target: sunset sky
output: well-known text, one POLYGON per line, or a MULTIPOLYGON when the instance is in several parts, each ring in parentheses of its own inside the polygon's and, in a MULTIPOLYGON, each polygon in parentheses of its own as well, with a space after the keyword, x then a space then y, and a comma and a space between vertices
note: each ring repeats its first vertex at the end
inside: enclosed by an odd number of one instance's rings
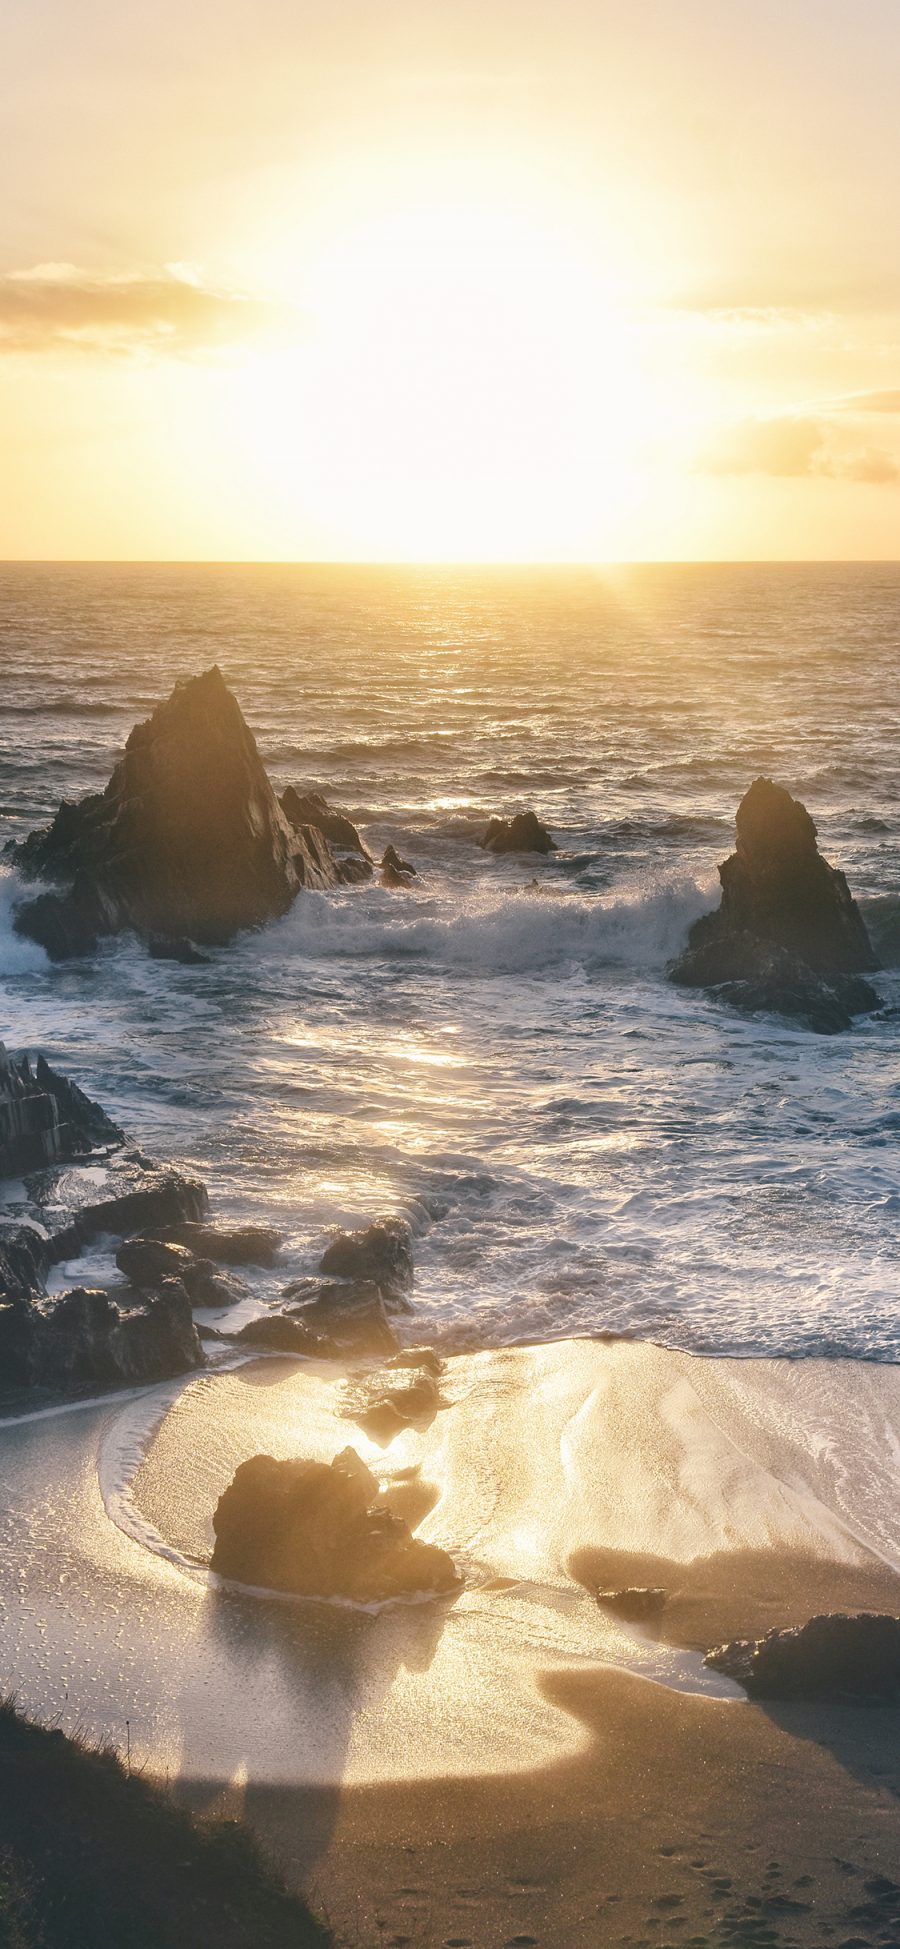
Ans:
POLYGON ((896 558, 900 553, 900 4, 883 0, 432 0, 4 0, 1 96, 4 190, 0 212, 0 553, 2 557, 379 559, 896 558))

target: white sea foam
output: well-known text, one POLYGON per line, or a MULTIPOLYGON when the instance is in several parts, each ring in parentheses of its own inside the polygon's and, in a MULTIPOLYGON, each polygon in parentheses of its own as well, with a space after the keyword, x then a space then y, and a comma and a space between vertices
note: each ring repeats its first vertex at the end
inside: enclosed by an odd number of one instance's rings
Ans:
POLYGON ((0 866, 0 977, 25 974, 46 969, 50 964, 43 948, 16 932, 13 922, 13 913, 16 902, 21 899, 24 889, 16 874, 8 867, 0 866))

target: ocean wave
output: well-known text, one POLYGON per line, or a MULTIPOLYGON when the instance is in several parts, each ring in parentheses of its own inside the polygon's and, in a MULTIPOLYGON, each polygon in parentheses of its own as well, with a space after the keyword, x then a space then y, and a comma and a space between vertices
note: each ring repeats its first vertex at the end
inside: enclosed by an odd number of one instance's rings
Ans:
POLYGON ((682 945, 689 925, 713 902, 713 888, 681 877, 633 895, 610 899, 535 885, 505 890, 474 890, 451 903, 373 889, 336 901, 323 894, 306 892, 267 938, 264 954, 277 947, 312 958, 378 958, 429 957, 441 965, 466 968, 476 974, 533 973, 575 965, 614 964, 646 970, 661 969, 682 945))
POLYGON ((21 882, 11 869, 0 866, 0 978, 44 970, 49 965, 46 954, 41 947, 19 935, 13 925, 14 905, 24 892, 21 882))

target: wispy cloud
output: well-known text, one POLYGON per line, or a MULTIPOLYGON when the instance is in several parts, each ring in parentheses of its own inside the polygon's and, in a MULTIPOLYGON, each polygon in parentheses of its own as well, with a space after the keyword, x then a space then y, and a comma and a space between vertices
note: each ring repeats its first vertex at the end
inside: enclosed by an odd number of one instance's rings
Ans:
POLYGON ((181 356, 241 341, 283 321, 281 308, 244 294, 209 288, 187 267, 97 276, 70 264, 49 263, 0 275, 0 354, 35 354, 62 350, 121 355, 141 351, 181 356))
MULTIPOLYGON (((826 477, 876 485, 895 484, 900 478, 900 466, 893 454, 882 448, 869 448, 861 452, 846 452, 839 443, 843 430, 826 418, 785 415, 746 420, 724 429, 700 459, 701 470, 722 475, 762 474, 778 478, 826 477)), ((872 411, 896 410, 872 407, 872 411)))
POLYGON ((847 395, 837 403, 841 410, 849 413, 870 414, 900 414, 900 389, 889 390, 876 390, 847 395))

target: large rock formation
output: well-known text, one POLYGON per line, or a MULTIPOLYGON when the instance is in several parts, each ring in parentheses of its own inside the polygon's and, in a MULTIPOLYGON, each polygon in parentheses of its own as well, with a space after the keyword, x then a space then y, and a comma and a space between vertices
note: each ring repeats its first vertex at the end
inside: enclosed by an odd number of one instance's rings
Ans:
POLYGON ((141 1262, 138 1289, 129 1297, 83 1286, 48 1295, 48 1277, 55 1266, 77 1257, 88 1242, 108 1234, 121 1236, 140 1225, 199 1223, 208 1208, 205 1187, 171 1169, 162 1169, 124 1148, 124 1136, 100 1108, 38 1056, 34 1071, 26 1058, 3 1054, 0 1072, 0 1103, 6 1112, 0 1149, 0 1178, 6 1179, 4 1214, 0 1222, 0 1392, 35 1387, 56 1391, 155 1381, 198 1366, 203 1358, 184 1278, 171 1275, 187 1270, 205 1296, 229 1277, 185 1251, 186 1264, 141 1262))
POLYGON ((492 818, 479 844, 485 849, 497 854, 513 852, 545 854, 558 850, 557 844, 532 809, 516 814, 512 819, 492 818))
POLYGON ((220 1575, 243 1583, 311 1597, 338 1598, 367 1603, 420 1594, 453 1592, 462 1582, 451 1557, 443 1550, 414 1538, 404 1520, 378 1504, 378 1483, 351 1447, 327 1464, 307 1460, 279 1461, 261 1454, 242 1464, 219 1501, 212 1521, 216 1537, 211 1566, 220 1575))
POLYGON ((310 827, 318 831, 336 851, 354 853, 371 864, 371 857, 348 813, 344 809, 330 806, 324 795, 316 791, 308 791, 302 794, 290 785, 282 795, 280 802, 283 811, 292 825, 301 829, 310 827))
POLYGON ((75 1085, 55 1072, 40 1054, 33 1073, 27 1053, 14 1059, 0 1042, 0 1178, 17 1176, 58 1160, 90 1153, 97 1145, 123 1142, 123 1132, 75 1085))
POLYGON ((863 920, 843 873, 829 864, 818 852, 815 824, 804 806, 771 780, 758 777, 741 802, 736 819, 737 850, 718 868, 723 894, 719 910, 698 920, 690 931, 687 952, 669 968, 671 979, 682 986, 705 988, 738 1008, 784 1013, 823 1033, 848 1028, 853 1016, 879 1007, 879 995, 863 977, 878 966, 863 920))
POLYGON ((12 855, 24 875, 56 882, 61 888, 21 903, 15 924, 55 958, 91 951, 100 937, 130 928, 158 944, 164 941, 217 943, 286 911, 301 886, 336 886, 339 876, 322 833, 293 826, 281 809, 239 705, 216 667, 179 685, 149 719, 135 727, 104 791, 61 806, 51 826, 30 836, 12 855))
POLYGON ((818 1698, 894 1701, 900 1698, 900 1617, 865 1613, 856 1615, 830 1614, 816 1616, 800 1627, 772 1630, 760 1640, 736 1640, 710 1651, 704 1663, 734 1678, 753 1696, 775 1699, 818 1698))

